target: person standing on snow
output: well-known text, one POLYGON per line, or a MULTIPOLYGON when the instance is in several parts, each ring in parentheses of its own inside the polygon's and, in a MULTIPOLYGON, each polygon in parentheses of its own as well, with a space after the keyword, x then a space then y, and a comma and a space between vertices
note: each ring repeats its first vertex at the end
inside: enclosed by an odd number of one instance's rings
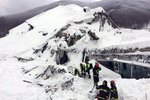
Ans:
POLYGON ((97 90, 99 90, 99 92, 96 97, 98 100, 108 100, 109 98, 109 92, 110 90, 108 86, 107 87, 107 82, 108 81, 104 80, 102 85, 96 87, 97 90))
POLYGON ((93 67, 92 63, 87 63, 86 66, 86 71, 88 74, 88 78, 90 79, 91 78, 90 71, 93 67))
POLYGON ((76 76, 82 77, 81 76, 80 71, 76 68, 75 67, 74 74, 76 76))
POLYGON ((99 65, 99 63, 96 63, 93 69, 93 76, 94 82, 94 86, 98 86, 99 78, 99 72, 101 69, 99 65))
POLYGON ((110 100, 119 100, 118 97, 118 93, 117 88, 115 82, 116 81, 111 80, 110 83, 111 88, 110 89, 110 100))
POLYGON ((85 63, 84 65, 84 63, 80 63, 81 72, 81 76, 84 77, 85 77, 86 73, 85 63))

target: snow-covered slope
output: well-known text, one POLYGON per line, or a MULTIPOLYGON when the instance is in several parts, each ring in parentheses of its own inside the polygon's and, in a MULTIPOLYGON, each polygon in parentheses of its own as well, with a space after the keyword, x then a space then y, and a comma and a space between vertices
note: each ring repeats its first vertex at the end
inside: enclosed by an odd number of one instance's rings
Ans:
MULTIPOLYGON (((0 67, 0 81, 2 81, 2 84, 0 84, 0 97, 4 98, 1 100, 9 100, 13 98, 13 100, 21 99, 24 100, 74 100, 90 100, 94 99, 94 94, 88 94, 93 85, 93 79, 87 79, 82 78, 72 75, 75 68, 80 69, 79 64, 84 60, 83 51, 87 52, 86 55, 88 55, 88 51, 94 49, 99 49, 116 45, 116 46, 120 45, 128 49, 129 42, 131 46, 135 45, 140 48, 141 46, 134 43, 139 42, 150 41, 150 33, 147 31, 135 31, 133 30, 113 28, 113 23, 109 17, 106 18, 103 29, 99 29, 101 21, 99 16, 93 15, 102 12, 106 13, 101 7, 93 9, 87 8, 83 8, 77 5, 68 5, 66 6, 60 6, 29 19, 18 27, 11 29, 9 35, 1 39, 0 40, 0 63, 3 67, 0 67), (12 91, 13 89, 18 87, 18 90, 12 91), (9 86, 9 89, 5 88, 9 86), (8 77, 11 76, 11 78, 8 77)), ((133 89, 132 86, 137 83, 142 84, 145 80, 135 81, 135 84, 129 84, 134 93, 130 95, 130 92, 125 95, 120 93, 126 92, 126 88, 120 84, 126 82, 121 79, 119 75, 107 69, 101 65, 102 69, 100 76, 101 78, 100 82, 105 79, 109 80, 111 79, 115 79, 119 87, 120 98, 123 100, 133 100, 132 97, 138 100, 145 98, 145 92, 148 93, 149 91, 142 92, 140 99, 136 97, 135 92, 138 88, 133 89)), ((146 84, 148 88, 150 85, 146 79, 146 84)), ((90 60, 93 65, 95 64, 95 60, 90 60)), ((149 45, 145 44, 143 47, 147 47, 149 45)), ((142 87, 140 90, 144 89, 142 87)))

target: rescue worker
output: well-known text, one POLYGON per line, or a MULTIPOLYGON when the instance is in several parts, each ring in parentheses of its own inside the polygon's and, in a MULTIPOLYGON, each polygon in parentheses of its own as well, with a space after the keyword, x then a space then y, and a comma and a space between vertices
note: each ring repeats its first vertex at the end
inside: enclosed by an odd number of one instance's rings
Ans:
POLYGON ((90 71, 93 67, 92 63, 87 63, 86 66, 86 71, 88 74, 88 78, 90 79, 91 78, 90 71))
POLYGON ((75 67, 74 74, 75 76, 79 76, 80 77, 81 76, 80 71, 76 68, 75 67))
POLYGON ((93 69, 93 76, 94 82, 94 86, 98 86, 99 78, 99 72, 101 69, 99 65, 99 63, 96 63, 93 69))
POLYGON ((85 63, 84 65, 84 63, 80 63, 81 72, 81 76, 84 77, 85 77, 86 73, 85 63))
POLYGON ((97 90, 99 90, 99 92, 96 97, 98 100, 108 100, 109 98, 109 92, 110 90, 108 86, 107 87, 107 82, 108 81, 104 80, 102 85, 96 87, 97 90))
POLYGON ((116 81, 111 80, 110 83, 111 88, 110 89, 110 100, 119 100, 118 97, 118 93, 117 88, 115 82, 116 81))

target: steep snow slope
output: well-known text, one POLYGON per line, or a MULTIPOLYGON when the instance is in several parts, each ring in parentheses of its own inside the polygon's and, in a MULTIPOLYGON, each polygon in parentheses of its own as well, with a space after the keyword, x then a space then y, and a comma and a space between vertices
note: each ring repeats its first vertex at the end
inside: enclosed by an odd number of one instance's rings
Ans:
MULTIPOLYGON (((95 91, 92 95, 88 93, 92 87, 93 82, 92 79, 85 79, 72 75, 75 68, 80 69, 79 65, 85 57, 83 53, 84 51, 87 52, 85 55, 88 55, 88 51, 92 49, 100 49, 105 47, 109 47, 113 45, 120 45, 128 49, 128 43, 132 46, 137 42, 149 41, 150 32, 144 31, 138 31, 123 29, 116 29, 112 28, 113 24, 108 17, 105 22, 103 30, 99 31, 99 26, 101 22, 99 17, 94 16, 94 13, 105 12, 101 7, 93 9, 87 8, 83 8, 76 5, 69 5, 65 6, 60 6, 29 19, 25 22, 19 26, 11 30, 10 31, 9 35, 1 39, 0 40, 0 64, 3 65, 0 69, 1 74, 0 77, 0 81, 5 82, 1 84, 0 92, 2 92, 1 96, 6 100, 10 100, 9 95, 15 100, 22 97, 22 94, 24 94, 23 100, 33 100, 37 99, 42 100, 61 100, 59 99, 68 100, 74 99, 77 100, 90 100, 94 99, 95 91), (12 88, 6 89, 5 87, 9 86, 12 79, 13 78, 16 79, 12 85, 15 89, 16 84, 21 84, 17 86, 24 91, 12 91, 12 88), (7 78, 11 74, 12 78, 7 78), (35 91, 40 91, 35 95, 35 91), (12 69, 14 69, 14 73, 12 69), (43 94, 39 96, 39 94, 43 94)), ((105 79, 109 80, 111 79, 115 79, 119 87, 119 95, 121 99, 126 100, 133 100, 135 99, 140 100, 145 98, 145 93, 150 92, 146 89, 145 92, 141 93, 140 98, 137 98, 135 93, 140 93, 140 91, 136 92, 137 88, 132 88, 136 83, 143 84, 142 82, 147 82, 145 86, 140 88, 140 90, 146 87, 150 87, 148 80, 135 81, 135 83, 129 83, 130 88, 134 94, 127 93, 128 90, 121 84, 130 80, 122 80, 119 75, 101 66, 102 70, 100 73, 101 81, 105 79)), ((90 60, 93 65, 96 61, 90 60)), ((135 46, 141 47, 139 44, 135 46)), ((147 46, 147 44, 144 45, 147 46)))
POLYGON ((21 72, 22 72, 21 68, 23 65, 22 63, 18 63, 18 61, 14 59, 8 59, 4 61, 0 61, 0 80, 1 84, 0 85, 0 100, 20 100, 18 99, 23 100, 45 100, 50 97, 49 96, 45 94, 43 89, 37 86, 27 84, 22 81, 24 79, 23 76, 21 72))

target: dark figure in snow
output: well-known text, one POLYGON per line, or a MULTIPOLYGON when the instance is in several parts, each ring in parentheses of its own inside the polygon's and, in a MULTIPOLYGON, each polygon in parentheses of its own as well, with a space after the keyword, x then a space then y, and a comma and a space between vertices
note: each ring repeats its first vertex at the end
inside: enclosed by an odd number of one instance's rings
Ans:
POLYGON ((90 79, 91 78, 90 71, 93 67, 92 63, 87 63, 86 66, 86 71, 88 74, 88 78, 90 79))
POLYGON ((110 81, 110 87, 111 85, 110 92, 110 100, 119 100, 118 97, 118 93, 116 85, 114 81, 112 81, 114 80, 110 81))
POLYGON ((87 62, 89 61, 89 57, 87 56, 86 56, 88 52, 87 51, 85 47, 82 53, 83 57, 82 55, 82 62, 88 63, 87 62))
POLYGON ((89 59, 89 56, 86 56, 85 59, 85 63, 88 63, 89 59))
POLYGON ((94 82, 94 86, 98 86, 99 78, 99 72, 101 69, 99 65, 99 63, 96 63, 93 69, 93 76, 94 82))
POLYGON ((81 72, 81 76, 84 77, 85 77, 86 73, 86 69, 85 64, 81 63, 80 64, 81 72))
POLYGON ((100 20, 100 24, 99 31, 103 31, 104 29, 104 25, 106 21, 106 16, 102 15, 100 20))
POLYGON ((76 68, 75 67, 74 74, 75 76, 79 76, 80 77, 81 76, 80 71, 76 68))
POLYGON ((98 100, 108 100, 109 96, 109 92, 110 90, 108 86, 107 87, 107 82, 108 81, 104 80, 102 85, 96 87, 97 90, 99 90, 99 92, 96 97, 98 100))

